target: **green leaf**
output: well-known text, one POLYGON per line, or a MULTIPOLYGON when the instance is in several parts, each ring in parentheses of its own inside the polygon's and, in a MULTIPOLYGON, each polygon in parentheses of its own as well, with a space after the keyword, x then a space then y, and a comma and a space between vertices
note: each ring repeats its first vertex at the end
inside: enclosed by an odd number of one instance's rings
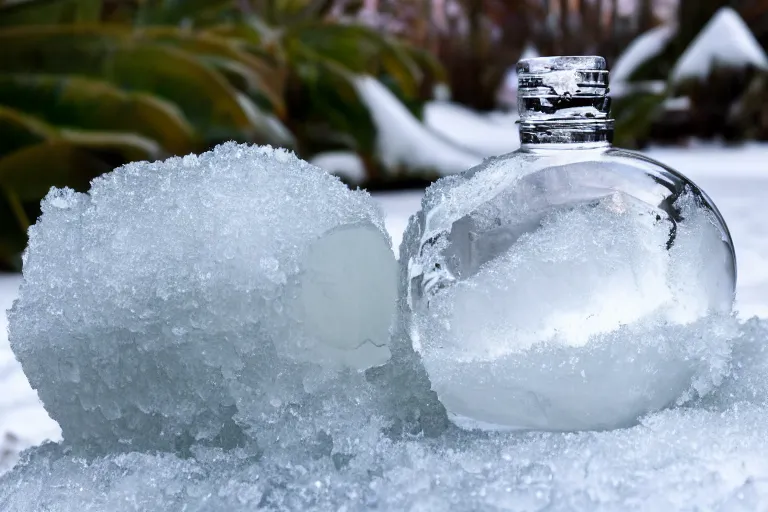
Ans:
POLYGON ((264 23, 263 20, 257 17, 249 17, 241 22, 218 24, 206 28, 204 33, 229 38, 234 38, 245 42, 256 47, 261 47, 278 38, 279 31, 264 23))
POLYGON ((0 187, 8 194, 12 194, 21 201, 39 201, 45 196, 52 186, 61 187, 67 186, 79 190, 87 190, 92 179, 110 170, 109 166, 85 150, 65 141, 52 141, 26 147, 9 154, 0 159, 0 187))
POLYGON ((303 19, 323 19, 331 10, 335 4, 334 0, 310 0, 303 2, 306 4, 301 14, 302 14, 303 19))
POLYGON ((248 117, 241 107, 237 99, 237 94, 222 75, 197 60, 191 55, 181 50, 157 45, 140 45, 118 49, 110 60, 105 78, 128 89, 150 92, 177 104, 196 127, 202 132, 214 137, 230 137, 243 133, 250 138, 254 133, 248 117))
POLYGON ((282 123, 279 119, 270 114, 266 114, 258 108, 256 104, 245 94, 238 94, 238 100, 241 106, 248 116, 250 124, 254 129, 255 134, 252 138, 253 142, 261 144, 269 144, 273 146, 288 147, 292 147, 296 144, 292 134, 282 123))
POLYGON ((31 223, 31 217, 37 215, 39 210, 39 205, 24 205, 23 218, 19 216, 16 206, 11 206, 7 195, 0 189, 0 271, 21 271, 22 262, 20 256, 27 243, 26 229, 21 225, 31 223))
POLYGON ((26 231, 28 226, 35 221, 40 212, 39 203, 52 186, 62 187, 66 186, 82 191, 87 190, 92 179, 110 170, 109 166, 90 152, 63 140, 55 140, 25 147, 0 158, 0 268, 19 271, 21 263, 19 255, 25 248, 27 241, 26 231))
POLYGON ((358 95, 354 82, 355 75, 336 62, 314 53, 310 48, 300 47, 298 51, 309 53, 302 56, 302 61, 311 63, 297 66, 294 71, 294 92, 290 104, 293 109, 289 116, 293 128, 311 152, 333 148, 346 147, 367 155, 373 152, 376 133, 370 114, 358 95))
POLYGON ((285 114, 285 106, 283 100, 283 83, 280 71, 276 64, 269 62, 264 58, 248 52, 246 44, 236 39, 222 37, 212 33, 203 33, 186 31, 173 27, 152 27, 134 34, 135 39, 170 45, 201 57, 214 68, 223 72, 230 79, 234 76, 240 78, 233 85, 245 86, 244 92, 261 99, 272 110, 280 116, 285 114))
POLYGON ((107 162, 114 162, 114 166, 137 160, 155 160, 165 155, 158 143, 145 137, 129 133, 105 132, 65 129, 59 129, 33 116, 0 105, 0 157, 25 147, 45 142, 63 140, 99 156, 107 162))
POLYGON ((133 41, 121 27, 84 26, 80 27, 29 27, 24 30, 17 29, 0 31, 0 71, 83 75, 104 79, 123 89, 148 92, 177 104, 192 123, 209 140, 232 138, 251 140, 257 134, 237 99, 237 92, 222 75, 203 63, 193 55, 180 49, 156 43, 133 41))
POLYGON ((46 123, 39 119, 14 109, 0 105, 0 157, 28 145, 36 144, 44 141, 56 136, 56 130, 46 123))
POLYGON ((437 81, 446 81, 447 77, 446 72, 443 66, 436 56, 430 52, 421 48, 408 46, 406 50, 418 67, 437 81))
POLYGON ((66 129, 60 131, 57 137, 77 147, 88 151, 99 156, 104 162, 115 162, 113 168, 131 161, 156 160, 166 156, 157 142, 142 136, 131 133, 99 132, 66 129))
POLYGON ((124 92, 108 83, 79 77, 39 75, 0 75, 0 103, 35 116, 53 125, 90 130, 134 133, 156 141, 170 154, 185 154, 199 149, 192 128, 174 105, 146 94, 124 92))
POLYGON ((235 4, 234 0, 157 0, 143 3, 138 16, 138 23, 143 24, 161 24, 176 25, 190 19, 198 22, 209 19, 217 19, 222 11, 231 11, 235 4))
POLYGON ((100 17, 102 4, 102 0, 32 0, 0 6, 0 26, 9 26, 88 22, 98 21, 100 17))
POLYGON ((423 74, 417 62, 404 45, 385 35, 363 26, 316 22, 308 22, 290 26, 286 31, 284 39, 292 65, 313 65, 320 59, 333 61, 351 73, 360 74, 378 74, 382 72, 389 74, 398 84, 400 88, 406 95, 415 96, 423 74))
POLYGON ((648 93, 637 93, 620 99, 613 104, 612 109, 615 120, 615 144, 620 147, 637 148, 647 137, 659 108, 666 96, 662 94, 648 93))

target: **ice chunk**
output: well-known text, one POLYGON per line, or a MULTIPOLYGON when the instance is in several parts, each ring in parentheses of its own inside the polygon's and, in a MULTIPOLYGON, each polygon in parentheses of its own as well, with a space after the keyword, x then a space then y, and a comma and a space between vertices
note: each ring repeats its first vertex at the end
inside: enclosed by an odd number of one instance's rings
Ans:
POLYGON ((764 510, 768 505, 768 428, 765 392, 730 395, 746 381, 753 390, 768 390, 768 353, 762 349, 768 340, 768 323, 756 319, 742 325, 734 358, 734 371, 726 378, 715 408, 710 404, 675 408, 644 417, 636 427, 606 432, 564 433, 483 433, 448 430, 436 438, 413 437, 394 440, 381 432, 381 421, 368 415, 370 403, 363 401, 357 413, 343 419, 332 410, 317 409, 277 428, 276 434, 291 436, 315 434, 311 442, 268 451, 256 458, 246 450, 194 447, 187 458, 172 454, 128 453, 81 459, 63 445, 45 445, 26 452, 20 465, 0 479, 0 510, 17 512, 144 511, 193 510, 237 512, 263 508, 269 510, 503 510, 591 512, 611 511, 764 510))
MULTIPOLYGON (((502 255, 481 265, 476 273, 454 281, 424 273, 430 308, 409 318, 413 346, 421 354, 433 388, 456 424, 468 428, 493 428, 567 430, 606 429, 633 425, 641 415, 710 392, 727 370, 734 321, 719 307, 732 301, 731 285, 718 277, 728 254, 710 215, 687 193, 675 205, 685 223, 678 223, 625 194, 617 192, 602 199, 566 208, 553 208, 541 218, 539 227, 521 235, 502 255)), ((432 232, 418 233, 418 222, 412 222, 405 239, 401 265, 429 264, 431 253, 419 256, 416 248, 422 239, 433 237, 432 232)), ((499 218, 499 211, 472 213, 476 225, 499 218)), ((427 196, 445 197, 439 184, 427 196)), ((436 213, 428 225, 441 226, 436 213)), ((441 266, 431 273, 444 272, 441 266)))
POLYGON ((257 437, 259 425, 276 421, 286 409, 307 399, 307 393, 323 390, 337 373, 384 364, 389 357, 389 325, 395 313, 397 268, 380 212, 366 192, 350 190, 337 179, 285 151, 227 143, 206 154, 152 163, 132 163, 93 181, 89 195, 54 189, 42 204, 43 218, 31 230, 19 299, 9 314, 10 342, 26 374, 69 444, 183 450, 195 441, 228 447, 257 437))

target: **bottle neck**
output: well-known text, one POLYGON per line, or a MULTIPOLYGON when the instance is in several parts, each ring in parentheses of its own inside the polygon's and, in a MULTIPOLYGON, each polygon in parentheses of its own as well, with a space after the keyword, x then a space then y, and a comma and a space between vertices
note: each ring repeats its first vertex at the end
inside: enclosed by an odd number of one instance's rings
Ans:
POLYGON ((613 139, 614 122, 610 118, 609 75, 604 58, 596 56, 557 56, 521 60, 517 65, 518 85, 518 110, 520 117, 520 137, 523 147, 542 149, 577 149, 610 146, 613 139))
POLYGON ((565 119, 537 119, 524 119, 519 122, 519 130, 522 147, 545 147, 556 146, 565 149, 585 149, 606 146, 610 146, 613 140, 614 132, 614 121, 610 119, 596 119, 592 120, 580 118, 571 120, 565 119))

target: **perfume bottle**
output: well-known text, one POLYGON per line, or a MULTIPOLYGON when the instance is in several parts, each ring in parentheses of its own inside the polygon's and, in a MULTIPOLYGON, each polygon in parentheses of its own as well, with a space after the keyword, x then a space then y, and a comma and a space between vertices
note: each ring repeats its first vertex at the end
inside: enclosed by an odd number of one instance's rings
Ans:
POLYGON ((717 319, 728 318, 733 306, 736 277, 735 251, 726 224, 711 199, 687 177, 644 155, 612 147, 613 122, 609 117, 609 74, 603 57, 537 57, 517 64, 520 150, 489 160, 461 174, 440 179, 427 190, 421 210, 411 219, 401 249, 406 303, 405 320, 415 351, 420 354, 435 391, 455 424, 467 429, 508 430, 600 430, 632 425, 640 416, 706 392, 705 382, 715 363, 708 356, 721 333, 717 319))

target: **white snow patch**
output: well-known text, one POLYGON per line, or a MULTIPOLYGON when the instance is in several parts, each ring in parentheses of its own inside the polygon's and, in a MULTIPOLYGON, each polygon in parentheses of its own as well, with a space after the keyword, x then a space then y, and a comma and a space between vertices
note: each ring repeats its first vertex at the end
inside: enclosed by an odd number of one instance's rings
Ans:
POLYGON ((456 103, 435 101, 428 103, 424 110, 424 121, 427 127, 458 146, 484 157, 501 155, 514 151, 520 146, 519 131, 516 122, 519 117, 515 114, 508 114, 503 117, 503 121, 489 119, 489 117, 478 113, 456 103))
POLYGON ((431 132, 397 99, 395 95, 376 79, 368 76, 360 76, 356 81, 357 90, 362 100, 367 106, 372 116, 378 132, 377 149, 380 160, 387 169, 394 172, 404 169, 411 171, 436 171, 442 175, 457 173, 472 167, 481 161, 480 157, 455 147, 453 143, 442 139, 437 135, 431 132))
POLYGON ((351 151, 341 151, 330 151, 317 154, 313 158, 309 160, 310 163, 324 169, 330 173, 340 177, 349 183, 354 184, 358 184, 364 182, 366 178, 366 172, 362 161, 359 155, 351 151))
POLYGON ((648 80, 648 81, 612 83, 610 87, 610 94, 613 99, 620 98, 634 94, 654 94, 659 95, 664 94, 667 88, 667 84, 665 81, 657 80, 648 80))
POLYGON ((668 111, 685 111, 689 110, 691 106, 691 102, 690 97, 686 96, 680 96, 682 97, 667 98, 662 104, 664 109, 668 111))
POLYGON ((373 196, 376 201, 381 207, 385 213, 385 226, 387 230, 392 238, 392 244, 396 255, 399 255, 399 248, 410 217, 413 214, 420 208, 423 195, 423 190, 414 190, 412 191, 403 191, 378 193, 373 196))
POLYGON ((626 49, 617 60, 610 71, 612 82, 617 83, 626 82, 630 80, 632 74, 643 64, 660 53, 670 39, 676 33, 676 27, 672 25, 662 25, 646 32, 635 39, 626 49))
POLYGON ((18 289, 21 282, 21 275, 0 275, 0 474, 15 461, 15 455, 1 455, 6 450, 15 451, 39 444, 45 440, 61 440, 61 430, 44 409, 36 393, 31 387, 21 368, 10 349, 7 334, 7 321, 6 312, 18 294, 18 289), (19 438, 11 444, 11 438, 19 438))
POLYGON ((729 7, 723 7, 718 11, 697 36, 679 59, 672 72, 672 81, 677 83, 687 78, 706 79, 715 64, 731 68, 740 68, 751 66, 763 69, 768 69, 768 57, 763 49, 746 24, 736 11, 729 7))

